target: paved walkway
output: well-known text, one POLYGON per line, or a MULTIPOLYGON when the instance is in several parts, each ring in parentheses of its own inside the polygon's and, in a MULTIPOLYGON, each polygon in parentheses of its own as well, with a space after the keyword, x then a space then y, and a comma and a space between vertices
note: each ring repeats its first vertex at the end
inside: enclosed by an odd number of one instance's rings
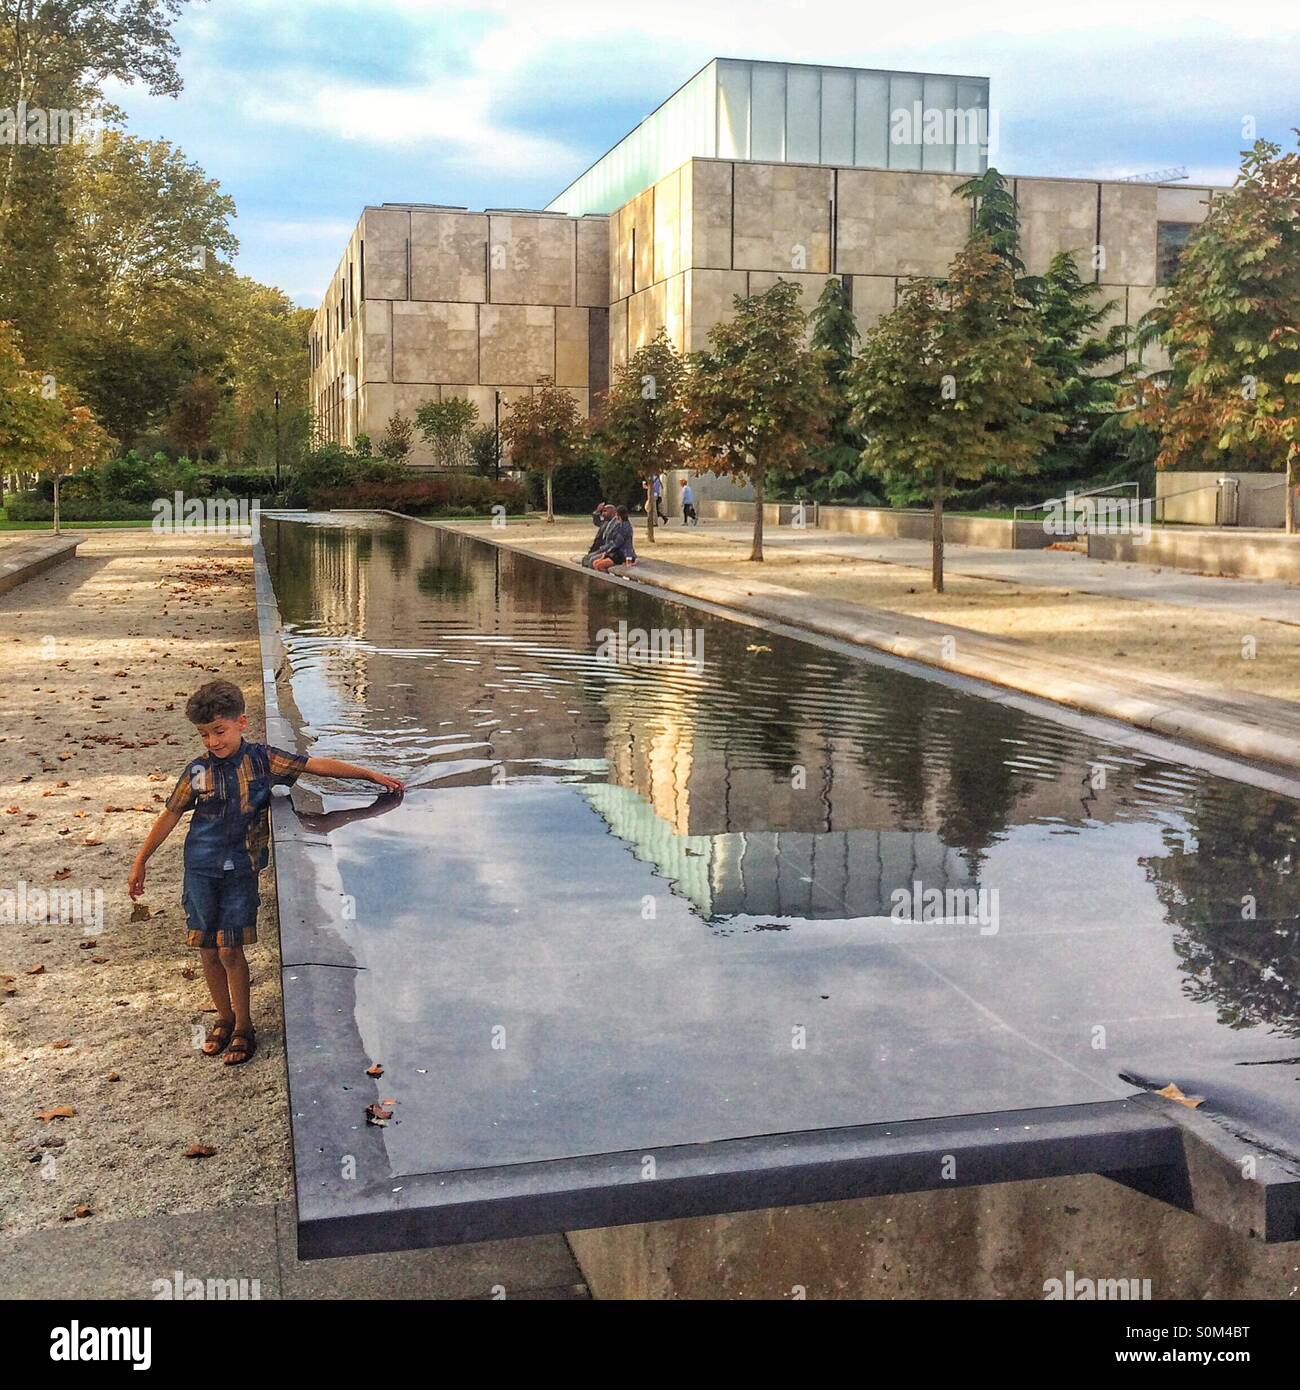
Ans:
POLYGON ((262 1299, 585 1299, 588 1295, 582 1275, 562 1235, 542 1236, 428 1250, 304 1262, 297 1259, 292 1204, 287 1202, 109 1222, 84 1221, 5 1240, 0 1255, 0 1290, 8 1299, 153 1299, 167 1296, 155 1281, 203 1280, 204 1297, 258 1297, 262 1299), (208 1292, 209 1281, 221 1281, 223 1292, 208 1292))
MULTIPOLYGON (((1080 552, 1043 550, 1005 550, 948 543, 945 547, 945 567, 948 572, 992 581, 1046 586, 1139 601, 1151 601, 1239 614, 1300 625, 1300 586, 1277 581, 1202 575, 1158 566, 1091 559, 1080 552)), ((765 529, 765 546, 775 550, 796 548, 861 560, 902 565, 930 571, 931 551, 928 541, 865 537, 820 530, 770 527, 765 529)), ((749 523, 711 521, 698 528, 701 536, 748 542, 753 532, 749 523)))

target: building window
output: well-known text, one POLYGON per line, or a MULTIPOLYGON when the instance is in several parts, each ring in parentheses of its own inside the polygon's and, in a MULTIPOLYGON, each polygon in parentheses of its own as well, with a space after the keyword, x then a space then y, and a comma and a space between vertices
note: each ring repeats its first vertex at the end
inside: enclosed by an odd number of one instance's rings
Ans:
POLYGON ((1187 242, 1198 224, 1175 222, 1158 222, 1157 227, 1157 284, 1164 285, 1172 280, 1187 242))

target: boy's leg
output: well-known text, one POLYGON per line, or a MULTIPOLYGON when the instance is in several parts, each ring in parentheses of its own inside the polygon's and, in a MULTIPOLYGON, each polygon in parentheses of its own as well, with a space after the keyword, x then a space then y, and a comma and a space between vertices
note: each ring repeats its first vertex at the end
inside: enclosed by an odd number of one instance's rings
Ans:
MULTIPOLYGON (((205 979, 212 1001, 216 1008, 219 1021, 233 1026, 235 1017, 227 981, 226 971, 219 958, 218 948, 200 948, 199 952, 205 979)), ((211 1048, 205 1043, 202 1050, 210 1055, 219 1050, 215 1045, 211 1048)))
POLYGON ((233 1011, 235 1033, 242 1033, 252 1028, 250 993, 250 976, 243 946, 219 947, 219 965, 223 973, 233 1011))

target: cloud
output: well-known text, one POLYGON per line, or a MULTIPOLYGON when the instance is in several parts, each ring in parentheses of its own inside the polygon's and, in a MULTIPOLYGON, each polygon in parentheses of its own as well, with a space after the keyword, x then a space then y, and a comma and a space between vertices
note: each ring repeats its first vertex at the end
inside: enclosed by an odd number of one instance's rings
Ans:
POLYGON ((296 72, 263 75, 243 96, 243 115, 248 121, 304 131, 323 139, 338 139, 353 144, 392 147, 426 148, 450 164, 508 175, 533 174, 539 166, 567 167, 580 157, 558 140, 502 123, 494 113, 495 95, 482 77, 443 79, 424 85, 388 85, 322 80, 315 74, 296 72))

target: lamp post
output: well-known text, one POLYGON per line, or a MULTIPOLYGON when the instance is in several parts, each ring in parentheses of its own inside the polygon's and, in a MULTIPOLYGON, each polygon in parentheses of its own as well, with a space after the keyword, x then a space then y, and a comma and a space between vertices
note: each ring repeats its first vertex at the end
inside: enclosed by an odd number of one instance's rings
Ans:
POLYGON ((281 392, 277 389, 274 394, 275 444, 275 474, 276 492, 279 493, 281 489, 281 439, 280 424, 281 392))
POLYGON ((501 450, 500 433, 500 419, 501 395, 500 390, 495 390, 494 398, 494 476, 496 481, 500 481, 501 450))

